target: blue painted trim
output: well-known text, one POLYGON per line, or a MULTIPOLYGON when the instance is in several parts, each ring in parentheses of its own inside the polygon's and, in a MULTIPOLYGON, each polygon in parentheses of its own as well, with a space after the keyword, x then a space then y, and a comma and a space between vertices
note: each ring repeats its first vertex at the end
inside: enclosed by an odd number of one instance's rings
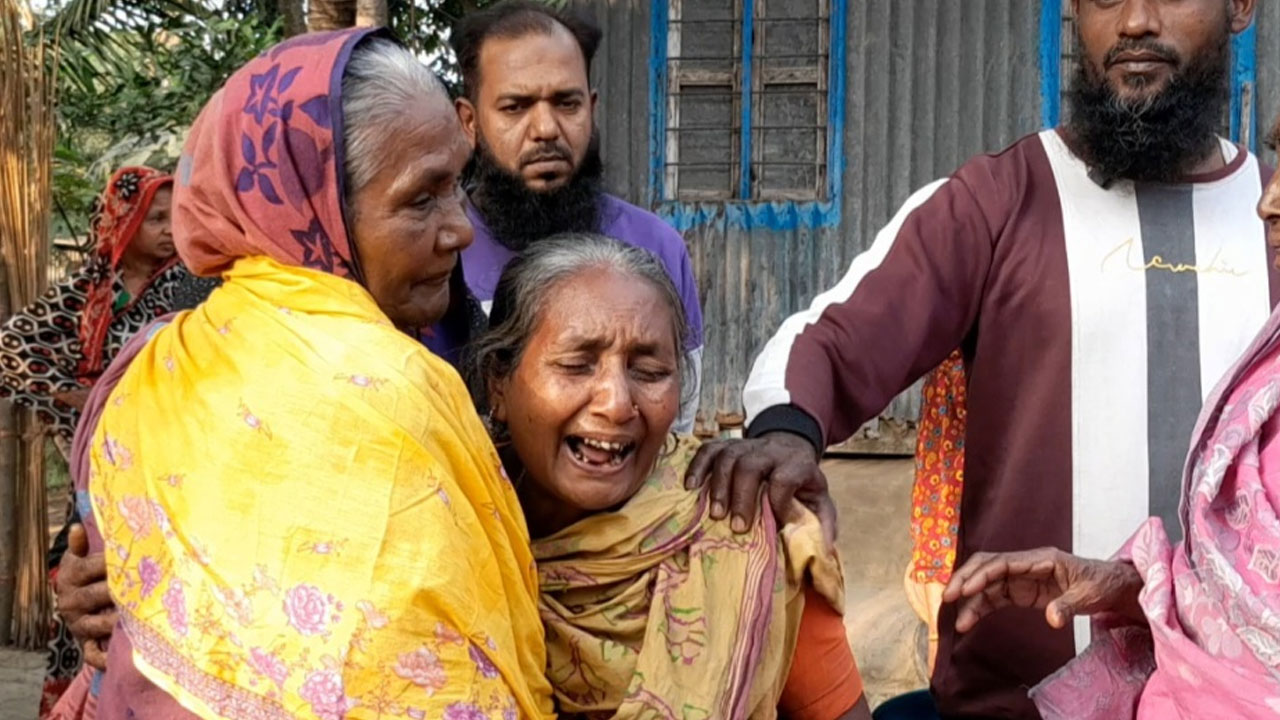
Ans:
POLYGON ((669 202, 660 204, 654 212, 681 233, 698 227, 711 226, 721 230, 734 229, 749 231, 757 229, 782 232, 805 228, 833 227, 840 224, 841 215, 839 199, 820 202, 751 202, 691 203, 669 202))
POLYGON ((651 208, 664 199, 665 151, 667 116, 668 60, 669 5, 668 0, 654 0, 651 4, 651 35, 649 77, 649 113, 650 121, 649 144, 649 181, 647 185, 647 204, 651 208))
POLYGON ((1258 149, 1257 78, 1257 25, 1256 20, 1246 30, 1232 39, 1232 83, 1230 103, 1230 136, 1233 142, 1240 142, 1243 123, 1243 98, 1245 85, 1250 84, 1253 89, 1252 116, 1250 126, 1254 129, 1249 150, 1256 153, 1258 149))
POLYGON ((1039 66, 1041 77, 1041 126, 1046 129, 1057 126, 1060 119, 1061 89, 1061 56, 1062 8, 1060 0, 1041 0, 1040 41, 1040 55, 1039 66))
MULTIPOLYGON (((649 150, 650 158, 648 200, 655 212, 681 233, 702 226, 715 226, 722 229, 789 231, 801 228, 835 227, 841 223, 845 165, 844 144, 844 127, 846 106, 847 0, 830 0, 827 142, 827 200, 819 202, 754 202, 739 200, 723 203, 686 203, 664 200, 667 105, 667 43, 669 28, 669 0, 654 0, 651 5, 650 95, 649 100, 650 122, 649 150)), ((747 143, 740 146, 743 162, 745 189, 739 188, 742 197, 750 196, 750 115, 744 113, 747 143)), ((744 64, 744 87, 750 99, 750 62, 744 64)), ((750 49, 744 55, 750 60, 750 49)))
POLYGON ((824 215, 822 226, 835 226, 840 224, 843 199, 843 178, 845 170, 844 137, 846 90, 847 0, 831 0, 829 25, 828 118, 827 199, 831 207, 824 215))
POLYGON ((750 199, 751 195, 753 116, 754 97, 753 88, 754 64, 753 60, 754 42, 754 0, 743 0, 742 37, 742 50, 741 63, 742 71, 740 137, 739 159, 740 171, 738 198, 745 201, 750 199))

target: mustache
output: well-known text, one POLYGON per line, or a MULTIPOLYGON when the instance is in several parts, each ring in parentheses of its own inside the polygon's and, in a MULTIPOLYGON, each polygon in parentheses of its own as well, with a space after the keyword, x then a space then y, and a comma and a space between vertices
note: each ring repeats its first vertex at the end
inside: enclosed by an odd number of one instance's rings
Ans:
POLYGON ((526 153, 519 158, 519 165, 522 167, 539 162, 554 161, 572 162, 572 154, 569 148, 562 143, 553 141, 544 144, 526 153))
POLYGON ((1116 63, 1119 55, 1126 52, 1143 52, 1151 54, 1163 61, 1178 66, 1182 66, 1182 60, 1177 51, 1152 39, 1125 38, 1120 41, 1108 51, 1103 62, 1104 68, 1110 68, 1116 63))

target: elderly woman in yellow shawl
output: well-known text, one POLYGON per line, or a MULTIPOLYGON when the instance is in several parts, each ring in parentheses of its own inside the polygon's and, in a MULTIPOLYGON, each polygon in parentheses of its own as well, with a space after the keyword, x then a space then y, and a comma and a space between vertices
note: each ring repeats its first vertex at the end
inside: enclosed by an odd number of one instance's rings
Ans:
POLYGON ((302 36, 274 47, 234 75, 206 106, 191 131, 175 182, 174 235, 180 254, 194 273, 222 275, 226 282, 200 307, 145 332, 96 389, 77 446, 108 573, 121 624, 112 637, 96 710, 102 718, 438 718, 465 720, 548 717, 552 706, 528 535, 515 494, 457 373, 411 335, 439 320, 449 303, 451 273, 471 234, 458 181, 470 152, 443 87, 406 49, 374 32, 346 31, 302 36))
POLYGON ((806 720, 870 718, 842 621, 843 581, 835 551, 828 549, 816 517, 795 502, 781 529, 766 507, 745 534, 734 534, 727 520, 711 519, 708 493, 685 489, 683 479, 697 443, 670 435, 680 404, 686 328, 680 297, 659 260, 644 250, 594 235, 570 235, 538 241, 508 265, 497 287, 489 331, 472 350, 492 428, 531 529, 541 588, 540 610, 547 629, 548 673, 561 717, 737 720, 780 716, 806 720))

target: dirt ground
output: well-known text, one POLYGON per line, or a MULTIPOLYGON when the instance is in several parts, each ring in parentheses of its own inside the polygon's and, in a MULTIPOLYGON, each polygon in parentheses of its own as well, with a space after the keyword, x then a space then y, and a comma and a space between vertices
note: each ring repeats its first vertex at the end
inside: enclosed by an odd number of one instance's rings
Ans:
POLYGON ((912 460, 838 460, 823 463, 839 511, 840 527, 838 543, 846 574, 846 626, 872 707, 896 695, 927 687, 927 630, 908 604, 902 582, 912 553, 908 528, 913 467, 912 460))
MULTIPOLYGON (((888 698, 927 685, 923 662, 924 628, 907 604, 901 582, 911 553, 907 525, 911 486, 912 462, 908 460, 829 459, 824 466, 840 512, 839 546, 845 566, 847 595, 846 625, 873 707, 888 698)), ((44 655, 0 648, 0 720, 27 720, 35 718, 44 666, 44 655)))
POLYGON ((45 662, 44 654, 40 653, 24 652, 0 647, 0 720, 28 720, 36 717, 45 662))

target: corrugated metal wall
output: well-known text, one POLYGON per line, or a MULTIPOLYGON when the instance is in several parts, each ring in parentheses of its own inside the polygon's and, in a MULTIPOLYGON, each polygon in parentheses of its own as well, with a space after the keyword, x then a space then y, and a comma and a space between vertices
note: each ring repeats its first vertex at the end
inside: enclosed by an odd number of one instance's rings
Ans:
MULTIPOLYGON (((847 10, 846 109, 843 221, 841 228, 779 232, 734 228, 722 217, 686 233, 702 291, 707 340, 702 401, 704 421, 741 412, 741 388, 754 357, 786 316, 805 307, 817 293, 837 282, 855 255, 868 248, 876 232, 914 189, 951 172, 972 154, 1001 148, 1039 125, 1039 4, 1022 0, 851 0, 847 10)), ((644 200, 647 180, 649 27, 649 1, 578 0, 575 4, 599 20, 606 37, 593 72, 601 94, 600 122, 609 182, 614 191, 637 203, 644 200)), ((918 414, 918 394, 910 391, 895 402, 885 415, 913 422, 918 414)))
POLYGON ((972 154, 1001 148, 1024 134, 1037 130, 1040 122, 1039 77, 1039 3, 1020 0, 912 0, 866 0, 850 3, 849 113, 846 221, 849 225, 848 252, 861 250, 913 189, 952 172, 972 154))
MULTIPOLYGON (((1260 138, 1265 138, 1280 115, 1280 3, 1276 0, 1261 0, 1258 4, 1257 50, 1258 100, 1258 130, 1260 138)), ((1274 166, 1277 160, 1275 153, 1264 149, 1260 146, 1263 158, 1274 166)))
POLYGON ((599 93, 600 102, 597 118, 601 133, 602 149, 610 191, 634 203, 643 204, 648 174, 649 94, 650 0, 573 0, 568 4, 576 11, 594 18, 603 31, 603 40, 592 67, 592 81, 599 93))

